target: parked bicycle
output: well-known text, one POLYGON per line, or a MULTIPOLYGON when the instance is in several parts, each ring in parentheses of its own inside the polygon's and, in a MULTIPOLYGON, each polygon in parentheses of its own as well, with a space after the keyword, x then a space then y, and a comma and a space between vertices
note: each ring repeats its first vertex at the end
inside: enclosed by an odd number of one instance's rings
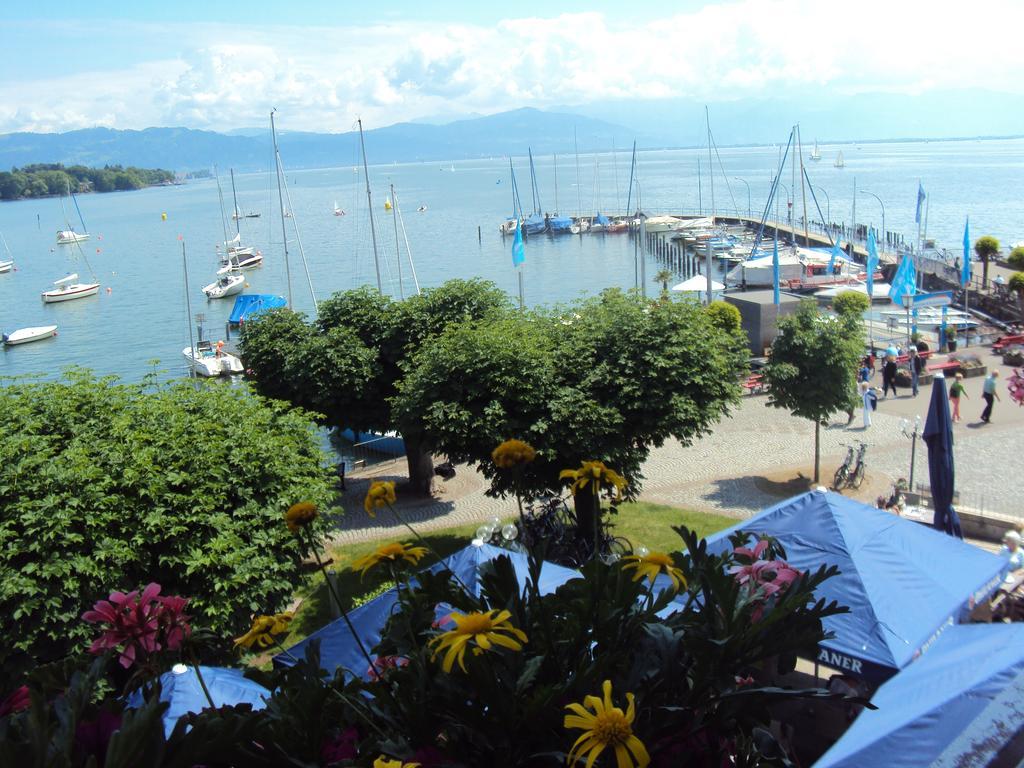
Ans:
POLYGON ((859 448, 855 449, 853 445, 847 445, 847 456, 835 473, 833 483, 833 490, 840 491, 846 487, 860 488, 867 470, 865 458, 867 444, 859 441, 859 448))

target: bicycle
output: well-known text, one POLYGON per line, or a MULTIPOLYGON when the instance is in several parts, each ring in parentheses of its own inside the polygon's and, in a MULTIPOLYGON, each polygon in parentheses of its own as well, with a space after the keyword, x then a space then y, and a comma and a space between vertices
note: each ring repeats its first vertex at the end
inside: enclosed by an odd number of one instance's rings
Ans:
POLYGON ((847 445, 847 454, 845 459, 835 473, 833 481, 833 489, 840 492, 847 484, 850 478, 851 468, 854 462, 854 449, 852 445, 847 445))
POLYGON ((859 489, 863 481, 866 471, 866 463, 865 458, 867 443, 860 442, 857 454, 855 466, 849 480, 850 485, 855 489, 859 489))

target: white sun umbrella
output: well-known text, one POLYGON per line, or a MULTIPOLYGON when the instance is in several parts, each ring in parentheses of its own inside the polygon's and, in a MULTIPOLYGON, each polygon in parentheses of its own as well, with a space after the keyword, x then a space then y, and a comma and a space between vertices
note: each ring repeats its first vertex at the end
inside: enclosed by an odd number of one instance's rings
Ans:
MULTIPOLYGON (((689 279, 672 287, 671 291, 684 293, 691 292, 703 293, 707 291, 707 280, 706 276, 696 275, 689 279)), ((711 284, 712 292, 722 291, 725 287, 722 283, 712 280, 711 284)))

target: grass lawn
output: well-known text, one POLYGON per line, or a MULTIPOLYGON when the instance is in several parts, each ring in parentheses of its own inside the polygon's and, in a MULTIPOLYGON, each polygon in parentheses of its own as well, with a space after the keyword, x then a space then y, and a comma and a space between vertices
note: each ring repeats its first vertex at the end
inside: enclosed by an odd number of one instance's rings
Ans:
MULTIPOLYGON (((702 537, 732 525, 737 521, 724 516, 697 512, 676 507, 645 502, 623 503, 614 519, 617 534, 626 538, 635 546, 645 546, 652 550, 673 551, 680 549, 682 541, 672 529, 672 525, 685 525, 702 537)), ((373 569, 363 579, 349 567, 355 560, 375 550, 384 540, 328 547, 328 555, 332 561, 330 567, 338 573, 339 596, 348 608, 356 607, 393 586, 385 569, 373 569)), ((328 592, 318 572, 310 584, 299 593, 302 602, 292 622, 289 634, 280 643, 285 647, 289 647, 331 621, 328 592)), ((473 524, 424 533, 422 537, 431 551, 420 563, 421 568, 437 562, 434 553, 443 557, 463 548, 471 541, 479 524, 473 524)), ((393 540, 415 542, 412 534, 404 530, 393 540)))

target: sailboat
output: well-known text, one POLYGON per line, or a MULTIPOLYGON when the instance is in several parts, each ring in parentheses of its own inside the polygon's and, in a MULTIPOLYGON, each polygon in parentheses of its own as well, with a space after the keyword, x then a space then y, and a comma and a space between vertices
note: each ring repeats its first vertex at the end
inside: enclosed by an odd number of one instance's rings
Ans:
POLYGON ((533 213, 524 220, 523 229, 527 235, 538 234, 547 230, 548 226, 547 219, 541 212, 541 205, 538 186, 537 186, 534 163, 532 156, 532 150, 528 148, 531 179, 531 190, 533 201, 533 213))
POLYGON ((813 152, 809 155, 809 159, 816 162, 821 160, 822 156, 819 150, 817 140, 815 140, 813 152))
POLYGON ((82 232, 76 232, 67 220, 67 213, 64 205, 63 198, 61 198, 61 204, 67 229, 58 231, 56 235, 56 240, 58 244, 71 244, 85 241, 89 239, 89 234, 76 199, 68 181, 67 188, 68 194, 74 203, 77 212, 82 226, 82 232))
POLYGON ((243 218, 260 218, 261 214, 258 212, 251 211, 243 213, 236 207, 232 215, 232 219, 236 221, 243 218))
POLYGON ((48 291, 44 291, 41 296, 44 303, 54 303, 68 301, 98 294, 99 283, 79 283, 79 274, 73 273, 63 278, 54 281, 55 288, 48 291))
POLYGON ((245 283, 245 277, 234 271, 230 271, 220 275, 216 281, 203 287, 202 290, 208 299, 215 299, 224 298, 238 294, 244 289, 245 283))
MULTIPOLYGON (((255 268, 262 265, 263 256, 251 246, 242 245, 239 224, 239 217, 235 215, 234 219, 236 226, 236 236, 225 242, 226 252, 220 259, 222 265, 216 274, 224 275, 232 271, 255 268)), ((236 187, 235 188, 233 169, 230 170, 234 208, 237 215, 238 209, 236 187)))
POLYGON ((842 151, 839 151, 834 162, 834 167, 839 168, 845 168, 845 163, 842 151))
POLYGON ((2 242, 7 259, 5 260, 0 260, 0 273, 10 272, 13 267, 14 261, 8 245, 2 233, 0 233, 0 242, 2 242))
POLYGON ((343 209, 339 207, 339 206, 336 200, 333 207, 333 215, 338 217, 347 215, 343 209))

